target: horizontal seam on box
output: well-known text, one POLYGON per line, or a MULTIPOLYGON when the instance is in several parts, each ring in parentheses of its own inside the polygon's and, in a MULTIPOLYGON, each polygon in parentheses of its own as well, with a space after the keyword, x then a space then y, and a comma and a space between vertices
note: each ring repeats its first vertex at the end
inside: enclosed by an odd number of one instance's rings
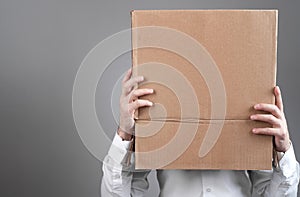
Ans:
POLYGON ((195 123, 212 122, 216 122, 231 121, 252 121, 254 120, 246 119, 180 119, 182 120, 178 119, 138 119, 135 121, 139 122, 139 121, 143 122, 147 122, 151 121, 156 122, 178 122, 195 123))

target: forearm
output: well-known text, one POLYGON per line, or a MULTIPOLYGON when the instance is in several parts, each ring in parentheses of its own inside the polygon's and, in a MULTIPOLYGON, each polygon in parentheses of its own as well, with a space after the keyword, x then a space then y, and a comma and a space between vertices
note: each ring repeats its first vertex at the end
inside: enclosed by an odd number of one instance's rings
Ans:
POLYGON ((109 151, 103 162, 103 166, 102 168, 103 174, 101 188, 101 196, 116 196, 129 197, 131 190, 131 185, 133 174, 133 161, 127 161, 131 159, 131 154, 133 154, 129 151, 132 142, 128 141, 124 141, 117 135, 116 135, 111 146, 109 151))
POLYGON ((278 168, 275 168, 271 171, 251 171, 251 177, 253 185, 253 196, 277 197, 286 196, 297 196, 297 191, 299 180, 299 165, 295 157, 293 146, 290 147, 290 148, 280 160, 278 168))
POLYGON ((290 147, 290 148, 281 159, 279 162, 279 164, 278 168, 273 170, 273 174, 271 182, 266 192, 267 196, 297 196, 297 191, 299 182, 299 178, 300 174, 299 164, 296 160, 293 148, 293 146, 290 147))

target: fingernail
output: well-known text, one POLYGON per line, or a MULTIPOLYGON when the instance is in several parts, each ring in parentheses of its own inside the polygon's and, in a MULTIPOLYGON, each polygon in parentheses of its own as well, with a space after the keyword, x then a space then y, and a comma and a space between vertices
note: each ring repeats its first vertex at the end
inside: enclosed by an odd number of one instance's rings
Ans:
POLYGON ((254 129, 253 127, 252 132, 256 133, 257 131, 255 127, 254 129))
POLYGON ((255 115, 251 115, 250 118, 251 120, 255 119, 255 115))
POLYGON ((150 104, 148 105, 153 106, 153 103, 151 102, 148 103, 150 104))
POLYGON ((258 109, 259 108, 259 104, 255 104, 257 105, 254 105, 254 109, 258 109))
POLYGON ((150 92, 153 93, 155 91, 152 89, 150 89, 150 92))
POLYGON ((142 81, 144 80, 144 77, 142 76, 141 75, 139 79, 142 81))

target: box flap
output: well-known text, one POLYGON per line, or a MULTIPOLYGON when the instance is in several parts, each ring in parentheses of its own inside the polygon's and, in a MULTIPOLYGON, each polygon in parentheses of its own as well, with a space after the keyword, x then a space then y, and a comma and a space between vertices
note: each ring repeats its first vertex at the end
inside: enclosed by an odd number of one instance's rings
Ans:
POLYGON ((150 119, 149 108, 140 108, 138 119, 146 120, 155 119, 175 119, 179 120, 186 119, 249 119, 250 114, 254 113, 253 105, 257 103, 274 103, 273 87, 275 86, 276 68, 277 10, 271 10, 165 10, 146 10, 132 12, 132 18, 133 66, 135 75, 143 75, 146 79, 146 83, 140 85, 140 88, 147 87, 155 89, 155 95, 143 97, 155 102, 154 108, 163 106, 166 112, 166 116, 162 118, 160 113, 152 113, 150 119), (212 113, 211 102, 219 98, 218 91, 214 86, 219 76, 223 82, 226 94, 225 96, 226 114, 224 118, 222 111, 212 113), (168 84, 153 80, 160 77, 170 78, 171 83, 180 83, 179 90, 171 88, 168 84), (195 118, 189 114, 182 114, 182 108, 194 108, 199 107, 199 113, 195 118), (172 32, 161 30, 160 27, 178 31, 178 36, 171 36, 172 32), (188 92, 191 89, 197 97, 196 102, 188 92), (193 43, 200 46, 200 50, 194 50, 193 43), (182 79, 175 78, 173 73, 181 75, 182 79), (212 69, 215 65, 220 75, 212 69), (144 27, 156 27, 157 30, 149 29, 144 27), (195 62, 200 64, 200 74, 198 68, 195 62), (179 97, 183 91, 187 96, 179 97), (195 43, 189 42, 193 38, 195 43), (192 58, 187 59, 186 54, 192 58), (188 83, 183 84, 186 79, 188 83), (174 48, 179 49, 178 53, 174 48), (210 62, 209 57, 214 64, 210 62))

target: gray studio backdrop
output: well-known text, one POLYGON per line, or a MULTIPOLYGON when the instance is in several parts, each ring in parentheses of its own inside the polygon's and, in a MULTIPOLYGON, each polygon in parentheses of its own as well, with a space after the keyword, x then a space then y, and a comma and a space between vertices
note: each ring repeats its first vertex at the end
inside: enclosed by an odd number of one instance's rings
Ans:
MULTIPOLYGON (((154 0, 150 1, 142 0, 109 0, 105 1, 95 0, 0 0, 0 112, 1 130, 0 195, 7 197, 15 196, 32 197, 64 197, 68 196, 77 197, 94 197, 99 196, 99 188, 102 175, 101 168, 102 164, 89 152, 81 141, 75 126, 72 113, 72 88, 78 68, 89 51, 102 40, 111 35, 125 29, 130 28, 130 11, 134 9, 190 9, 213 8, 279 8, 278 84, 281 86, 284 98, 285 110, 288 121, 290 133, 293 140, 298 160, 300 160, 300 121, 299 117, 300 107, 299 77, 300 71, 299 61, 300 41, 299 37, 300 23, 299 0, 169 0, 154 0)), ((118 99, 120 87, 117 81, 120 77, 130 66, 130 53, 125 53, 114 60, 105 71, 98 84, 96 95, 96 107, 99 121, 108 136, 112 137, 117 127, 113 114, 118 115, 118 99)), ((150 190, 147 196, 155 196, 159 193, 154 171, 150 177, 150 190)))

